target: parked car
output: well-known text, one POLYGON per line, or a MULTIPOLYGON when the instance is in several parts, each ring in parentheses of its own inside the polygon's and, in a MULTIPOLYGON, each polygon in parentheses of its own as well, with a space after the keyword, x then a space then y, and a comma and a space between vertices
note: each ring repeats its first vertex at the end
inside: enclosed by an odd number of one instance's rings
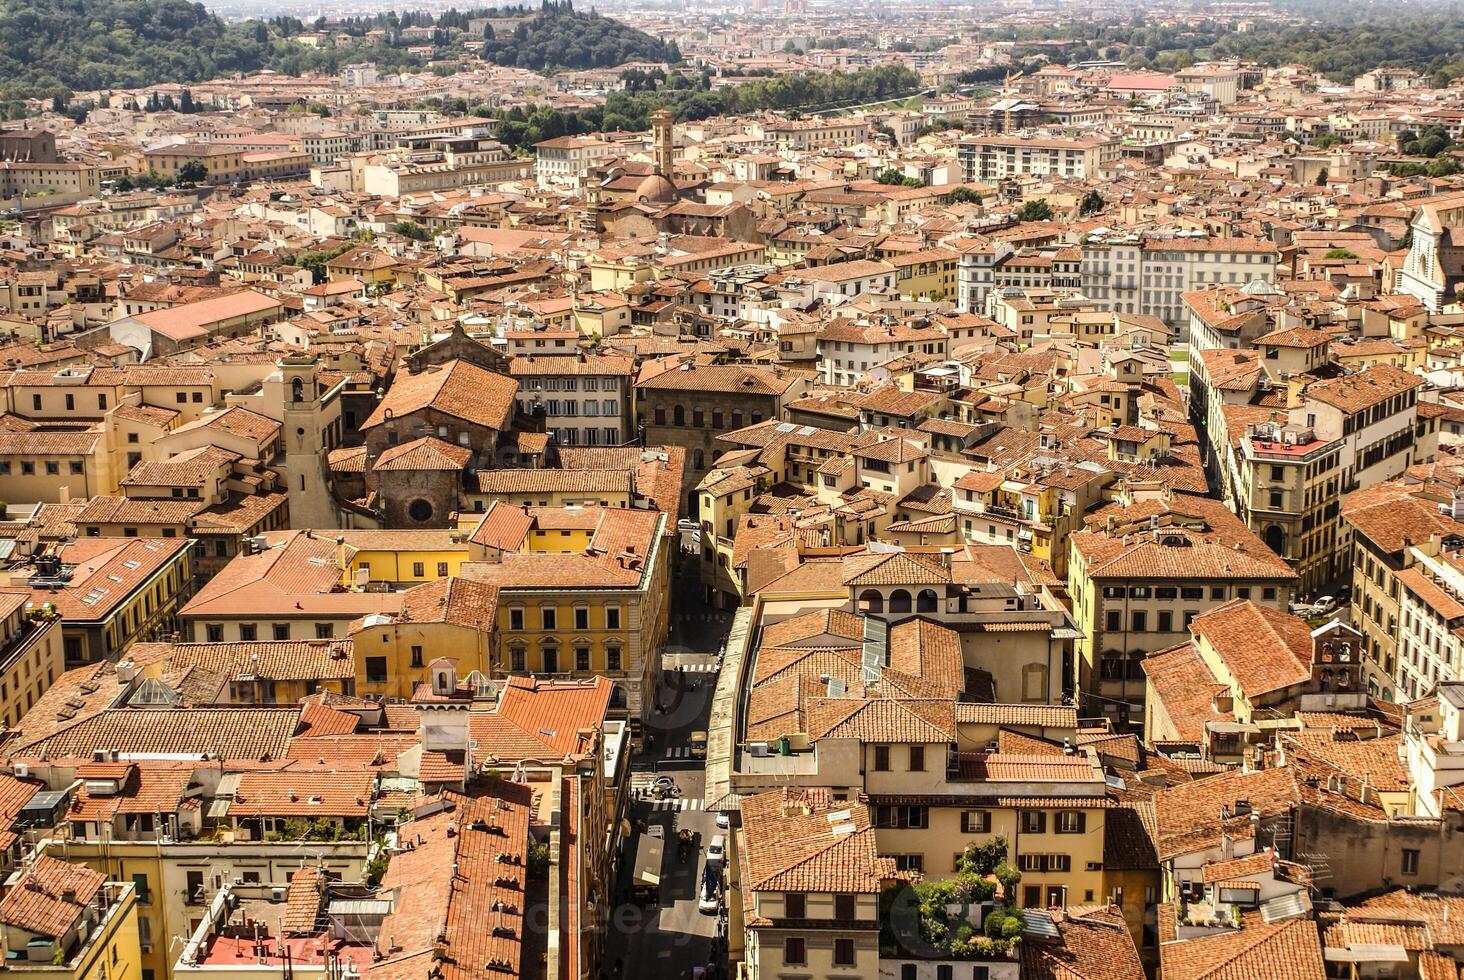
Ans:
POLYGON ((706 852, 707 865, 719 868, 725 863, 725 836, 719 833, 712 837, 706 852))
POLYGON ((703 875, 698 896, 698 911, 703 914, 712 915, 717 914, 721 907, 721 891, 718 875, 709 868, 708 872, 703 875))
POLYGON ((715 824, 718 830, 726 830, 730 829, 730 813, 727 811, 718 811, 715 818, 715 824))

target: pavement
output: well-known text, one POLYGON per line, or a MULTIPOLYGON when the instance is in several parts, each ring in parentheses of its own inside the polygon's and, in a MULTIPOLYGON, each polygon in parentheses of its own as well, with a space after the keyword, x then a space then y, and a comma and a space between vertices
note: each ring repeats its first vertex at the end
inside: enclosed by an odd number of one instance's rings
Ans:
POLYGON ((715 977, 725 977, 724 942, 714 942, 726 919, 698 911, 698 888, 705 865, 705 849, 717 831, 714 815, 704 809, 704 761, 692 757, 688 738, 693 731, 705 730, 716 680, 717 656, 731 622, 731 614, 705 609, 700 601, 693 556, 684 556, 673 594, 672 639, 665 652, 656 703, 660 708, 645 725, 650 746, 631 761, 632 790, 648 787, 658 776, 672 776, 680 792, 673 798, 632 800, 628 813, 633 826, 661 825, 666 842, 659 901, 644 905, 622 900, 628 894, 637 839, 633 834, 619 869, 616 906, 611 914, 605 961, 608 977, 691 978, 693 969, 716 963, 715 977), (677 854, 677 835, 681 829, 691 829, 695 844, 693 858, 682 863, 677 854))

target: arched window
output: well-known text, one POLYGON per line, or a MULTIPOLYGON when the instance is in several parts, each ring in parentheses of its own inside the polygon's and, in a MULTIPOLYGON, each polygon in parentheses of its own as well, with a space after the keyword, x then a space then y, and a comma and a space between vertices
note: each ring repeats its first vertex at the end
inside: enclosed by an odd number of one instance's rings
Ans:
POLYGON ((871 588, 861 593, 858 600, 858 608, 860 612, 869 613, 883 613, 884 606, 883 595, 878 591, 871 588))
POLYGON ((693 451, 693 465, 695 470, 699 470, 704 469, 705 455, 703 448, 695 448, 693 451))
POLYGON ((291 383, 292 393, 292 402, 303 402, 303 379, 299 378, 294 378, 291 383))
POLYGON ((1265 544, 1278 555, 1285 556, 1286 532, 1281 526, 1272 524, 1266 528, 1265 535, 1265 544))
POLYGON ((938 605, 938 598, 936 592, 931 589, 926 589, 919 592, 917 599, 916 609, 920 612, 932 612, 937 611, 938 605))
POLYGON ((673 424, 677 426, 684 426, 685 422, 685 412, 682 405, 678 404, 673 407, 673 424))
POLYGON ((898 589, 891 594, 889 604, 889 611, 892 613, 907 613, 911 611, 912 600, 909 592, 903 589, 898 589))

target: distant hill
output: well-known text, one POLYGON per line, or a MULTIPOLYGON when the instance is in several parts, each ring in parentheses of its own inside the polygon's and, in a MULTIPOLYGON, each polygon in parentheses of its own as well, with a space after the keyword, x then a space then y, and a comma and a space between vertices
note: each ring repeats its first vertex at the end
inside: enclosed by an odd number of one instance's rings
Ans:
POLYGON ((186 0, 0 0, 0 99, 48 97, 101 89, 135 88, 162 83, 190 83, 268 68, 291 74, 313 71, 333 72, 344 63, 374 61, 384 72, 421 67, 421 59, 399 48, 363 40, 315 50, 292 39, 305 28, 288 17, 227 23, 200 4, 186 0))
POLYGON ((544 72, 613 67, 634 61, 677 62, 682 60, 674 42, 668 44, 646 33, 595 12, 585 14, 574 11, 571 0, 560 3, 548 2, 528 21, 520 24, 509 34, 499 37, 486 33, 482 57, 495 64, 544 72))
POLYGON ((0 4, 0 84, 9 96, 47 96, 68 91, 115 87, 139 87, 164 81, 192 82, 238 71, 254 71, 266 63, 272 51, 271 37, 262 24, 227 26, 201 4, 178 0, 3 0, 0 4))

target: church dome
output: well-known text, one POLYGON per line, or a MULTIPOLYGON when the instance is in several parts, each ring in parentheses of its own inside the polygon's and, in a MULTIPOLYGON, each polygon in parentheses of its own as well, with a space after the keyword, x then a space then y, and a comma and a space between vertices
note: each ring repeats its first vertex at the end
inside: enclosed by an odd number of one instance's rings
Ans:
POLYGON ((660 204, 673 203, 677 198, 677 191, 673 183, 662 174, 651 174, 643 179, 638 186, 635 193, 637 200, 644 203, 653 203, 660 204))

